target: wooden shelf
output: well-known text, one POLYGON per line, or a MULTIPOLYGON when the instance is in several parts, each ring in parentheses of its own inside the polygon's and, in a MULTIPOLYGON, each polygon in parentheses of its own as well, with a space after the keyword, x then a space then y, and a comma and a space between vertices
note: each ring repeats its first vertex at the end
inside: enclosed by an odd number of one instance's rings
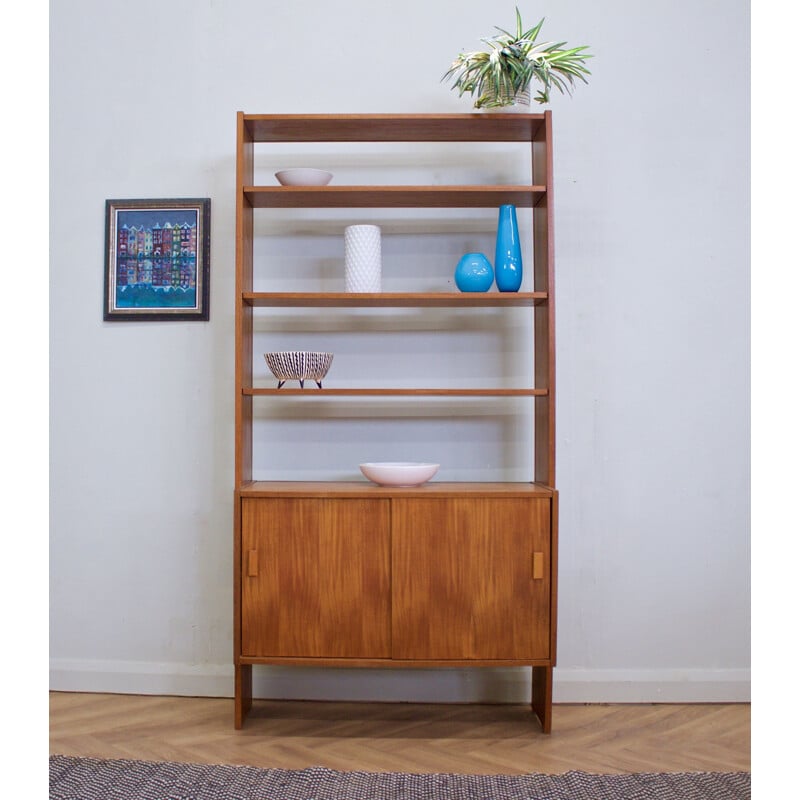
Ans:
POLYGON ((540 483, 529 482, 439 482, 434 480, 417 487, 393 487, 379 486, 365 480, 355 481, 252 481, 240 486, 239 491, 242 497, 371 497, 388 496, 392 497, 417 496, 459 497, 479 495, 497 497, 552 497, 555 490, 540 483))
POLYGON ((544 130, 545 114, 476 113, 472 114, 356 114, 334 115, 323 114, 301 115, 275 115, 243 114, 245 132, 255 142, 530 142, 536 140, 544 130))
POLYGON ((287 292, 278 293, 268 292, 247 292, 242 294, 242 300, 245 305, 256 307, 447 307, 455 308, 466 307, 528 307, 546 304, 548 297, 547 292, 531 292, 503 293, 499 292, 405 293, 350 293, 328 292, 317 293, 287 292))
POLYGON ((520 208, 536 207, 547 193, 544 186, 383 186, 323 186, 307 187, 279 186, 244 186, 243 193, 246 201, 254 208, 495 208, 503 204, 512 204, 520 208))
POLYGON ((306 388, 293 387, 265 388, 243 387, 242 394, 248 396, 305 396, 309 397, 330 396, 398 397, 423 396, 476 397, 545 397, 549 392, 545 389, 501 389, 497 388, 483 389, 415 388, 411 389, 395 388, 324 388, 320 389, 308 378, 306 388))

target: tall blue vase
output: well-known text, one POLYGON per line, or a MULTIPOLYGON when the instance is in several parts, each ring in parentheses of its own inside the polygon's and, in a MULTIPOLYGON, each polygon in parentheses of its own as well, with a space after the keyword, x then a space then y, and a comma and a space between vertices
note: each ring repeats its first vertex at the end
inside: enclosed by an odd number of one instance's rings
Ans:
POLYGON ((496 243, 494 271, 497 288, 499 292, 518 292, 522 282, 522 259, 518 225, 515 205, 502 205, 499 209, 496 243))

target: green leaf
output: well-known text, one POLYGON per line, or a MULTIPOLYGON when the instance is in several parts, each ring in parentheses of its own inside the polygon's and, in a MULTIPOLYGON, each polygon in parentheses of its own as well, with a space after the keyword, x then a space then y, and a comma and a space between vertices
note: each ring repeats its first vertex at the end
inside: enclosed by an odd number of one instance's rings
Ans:
POLYGON ((548 102, 551 88, 563 93, 571 93, 576 78, 587 84, 586 76, 592 74, 585 66, 585 60, 593 57, 586 45, 567 49, 566 42, 537 42, 545 18, 527 31, 523 31, 522 19, 518 6, 515 10, 516 33, 497 27, 495 36, 481 40, 488 50, 459 54, 441 78, 452 82, 451 88, 458 90, 460 96, 466 93, 477 97, 475 107, 495 107, 507 104, 507 99, 536 80, 541 84, 536 100, 541 103, 548 102))
POLYGON ((528 31, 521 35, 520 38, 532 41, 532 42, 536 40, 545 20, 546 19, 542 18, 539 23, 528 31))

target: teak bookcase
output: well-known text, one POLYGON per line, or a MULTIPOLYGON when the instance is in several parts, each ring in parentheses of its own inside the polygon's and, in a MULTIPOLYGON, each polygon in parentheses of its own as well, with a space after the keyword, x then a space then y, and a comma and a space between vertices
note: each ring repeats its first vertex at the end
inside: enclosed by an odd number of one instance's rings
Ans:
POLYGON ((240 729, 252 704, 253 665, 311 665, 325 667, 532 667, 532 708, 546 733, 551 729, 552 673, 556 661, 557 495, 555 488, 555 409, 552 125, 549 111, 542 114, 362 115, 237 115, 236 274, 236 385, 234 535, 234 600, 235 726, 240 729), (314 396, 398 396, 419 404, 429 395, 530 397, 534 432, 532 481, 513 483, 452 483, 432 481, 418 488, 385 488, 367 482, 261 481, 253 479, 253 401, 258 396, 301 394, 310 390, 255 388, 253 378, 253 320, 254 308, 325 307, 530 307, 534 358, 533 385, 524 389, 314 388, 314 396), (255 209, 300 208, 495 208, 508 202, 532 217, 533 290, 516 293, 275 293, 254 291, 253 221, 255 209), (286 142, 511 142, 531 148, 531 179, 519 185, 396 186, 390 185, 291 187, 254 185, 254 144, 286 142))

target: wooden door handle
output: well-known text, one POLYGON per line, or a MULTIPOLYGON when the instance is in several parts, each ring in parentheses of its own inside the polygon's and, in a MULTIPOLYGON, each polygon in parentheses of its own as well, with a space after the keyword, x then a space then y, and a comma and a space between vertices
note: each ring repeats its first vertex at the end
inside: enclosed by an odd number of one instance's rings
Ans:
POLYGON ((248 562, 247 573, 248 577, 258 577, 258 550, 248 550, 248 562))
POLYGON ((535 580, 540 580, 544 579, 544 553, 541 551, 535 551, 532 556, 532 578, 535 580))

